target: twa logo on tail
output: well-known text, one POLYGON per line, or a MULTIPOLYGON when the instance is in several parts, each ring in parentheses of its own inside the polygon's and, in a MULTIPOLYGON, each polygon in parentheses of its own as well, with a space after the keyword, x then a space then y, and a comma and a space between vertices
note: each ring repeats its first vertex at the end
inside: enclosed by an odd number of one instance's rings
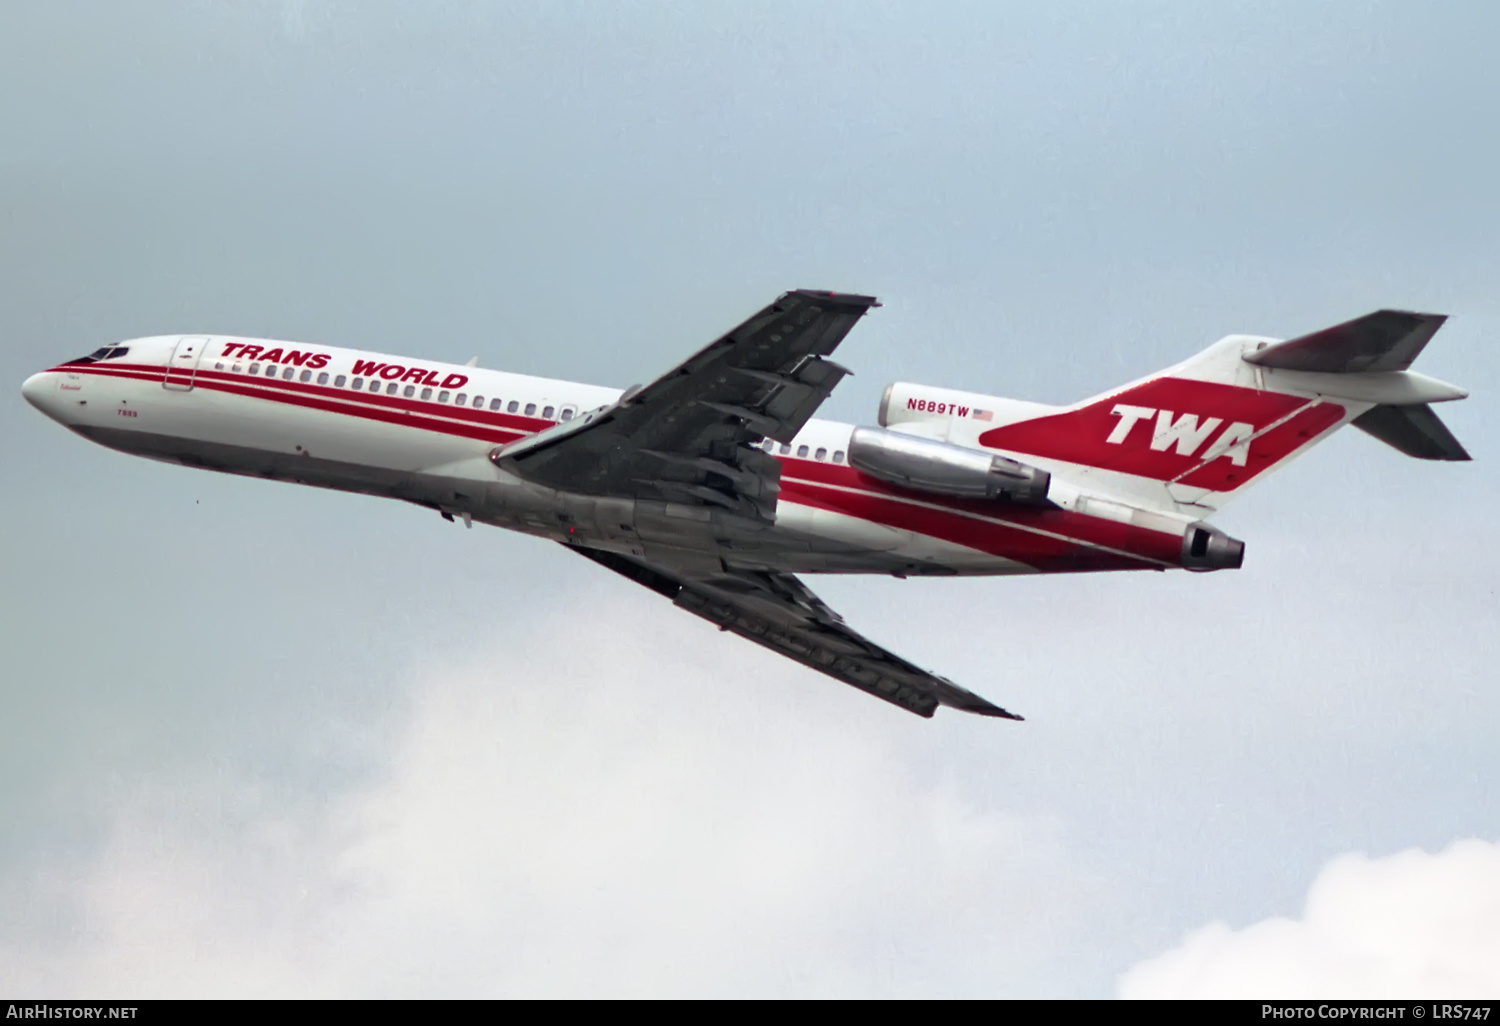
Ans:
MULTIPOLYGON (((1200 425, 1199 415, 1184 413, 1174 419, 1174 411, 1128 404, 1115 404, 1111 412, 1120 419, 1105 440, 1107 444, 1123 445, 1138 422, 1155 417, 1150 446, 1154 451, 1166 451, 1174 446, 1177 453, 1184 456, 1192 456, 1209 436, 1224 422, 1220 417, 1205 417, 1200 425)), ((1250 422, 1236 421, 1229 424, 1203 453, 1200 459, 1207 461, 1224 456, 1240 467, 1247 466, 1250 441, 1255 433, 1255 426, 1250 422)))
POLYGON ((1163 377, 1067 411, 990 429, 978 437, 983 446, 1223 492, 1236 489, 1343 421, 1347 411, 1341 404, 1215 382, 1163 377))

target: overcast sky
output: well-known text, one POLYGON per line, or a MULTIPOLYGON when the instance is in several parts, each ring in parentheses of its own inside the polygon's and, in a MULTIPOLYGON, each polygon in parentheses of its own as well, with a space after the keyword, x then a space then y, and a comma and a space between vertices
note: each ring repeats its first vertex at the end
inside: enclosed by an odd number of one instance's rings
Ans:
POLYGON ((1495 448, 1500 276, 1499 8, 1485 3, 770 4, 7 3, 0 13, 0 422, 0 991, 40 995, 1055 995, 1317 992, 1500 996, 1500 779, 1495 448), (854 371, 823 412, 866 424, 893 378, 1063 403, 1174 362, 1232 331, 1291 336, 1389 305, 1452 315, 1417 367, 1475 393, 1441 411, 1476 461, 1422 464, 1349 431, 1272 477, 1215 519, 1249 546, 1241 571, 954 581, 814 578, 810 583, 860 631, 1029 718, 1020 725, 943 712, 923 722, 718 631, 544 541, 451 525, 417 507, 154 464, 92 446, 36 413, 19 396, 26 375, 106 342, 160 332, 221 332, 354 346, 620 386, 652 378, 791 286, 873 292, 886 304, 858 325, 837 356, 854 371))

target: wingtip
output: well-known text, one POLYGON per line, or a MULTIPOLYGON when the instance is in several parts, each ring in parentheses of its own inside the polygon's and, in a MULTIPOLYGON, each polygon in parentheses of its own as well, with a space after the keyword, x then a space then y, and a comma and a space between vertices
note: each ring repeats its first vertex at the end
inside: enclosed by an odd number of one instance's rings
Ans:
POLYGON ((984 707, 963 708, 962 711, 968 712, 991 718, 1001 718, 1018 722, 1024 722, 1025 717, 992 704, 987 703, 984 707))

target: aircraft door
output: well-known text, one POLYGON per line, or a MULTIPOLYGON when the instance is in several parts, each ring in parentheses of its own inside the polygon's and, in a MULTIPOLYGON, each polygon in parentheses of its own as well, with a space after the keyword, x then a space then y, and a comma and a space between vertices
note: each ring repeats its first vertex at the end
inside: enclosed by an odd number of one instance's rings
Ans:
POLYGON ((199 359, 207 345, 209 339, 199 336, 186 336, 179 340, 168 362, 163 383, 164 388, 171 390, 187 391, 192 389, 199 359))

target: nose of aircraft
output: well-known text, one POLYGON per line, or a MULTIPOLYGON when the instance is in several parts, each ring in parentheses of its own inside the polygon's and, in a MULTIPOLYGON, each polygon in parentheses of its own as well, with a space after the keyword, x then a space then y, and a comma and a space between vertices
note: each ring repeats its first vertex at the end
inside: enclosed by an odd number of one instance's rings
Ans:
POLYGON ((31 376, 25 380, 22 386, 22 394, 30 404, 45 413, 50 412, 45 398, 56 391, 56 381, 50 373, 43 372, 31 376))
POLYGON ((53 372, 42 372, 29 377, 22 383, 22 394, 27 401, 45 415, 58 422, 66 425, 71 423, 70 410, 72 404, 65 401, 67 397, 60 392, 61 375, 53 372))

